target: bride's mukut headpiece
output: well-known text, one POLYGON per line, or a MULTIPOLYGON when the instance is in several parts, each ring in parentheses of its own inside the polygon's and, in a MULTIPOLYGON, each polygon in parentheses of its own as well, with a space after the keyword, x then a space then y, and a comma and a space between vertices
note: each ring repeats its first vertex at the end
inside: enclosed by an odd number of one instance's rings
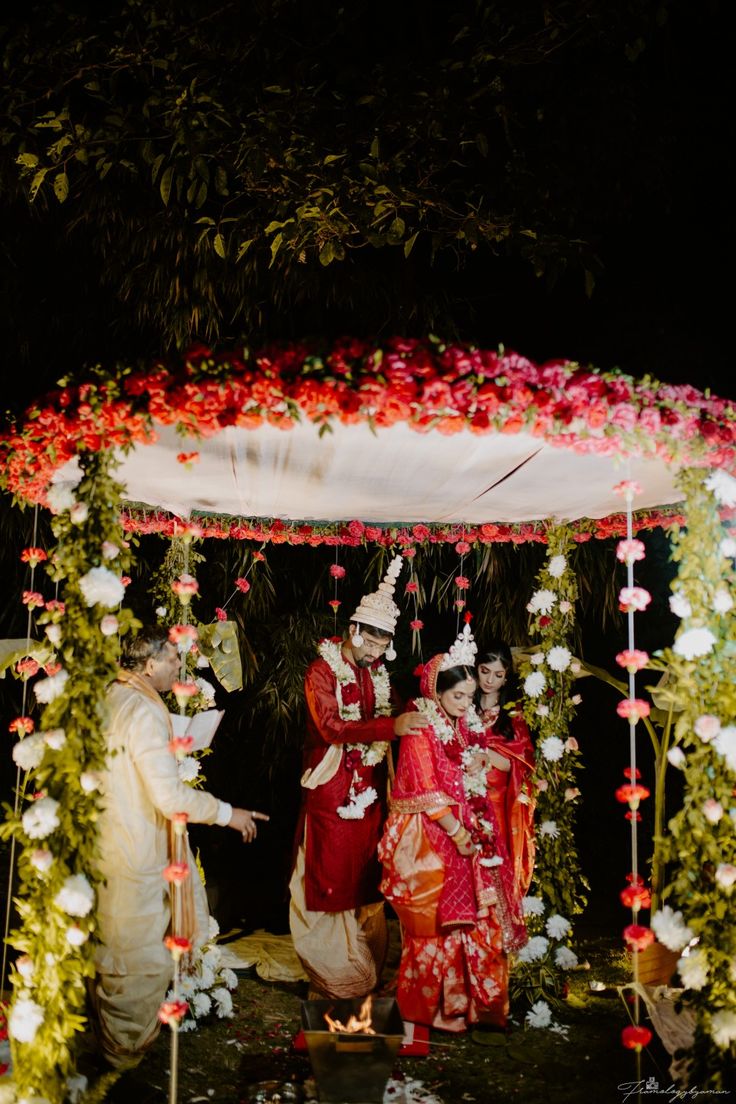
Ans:
MULTIPOLYGON (((370 628, 377 628, 393 635, 400 612, 393 598, 396 582, 405 561, 401 556, 394 556, 377 591, 363 596, 350 620, 357 628, 350 641, 355 647, 359 647, 364 643, 360 631, 361 625, 370 628)), ((397 656, 391 644, 385 654, 389 661, 397 656)))
POLYGON ((475 667, 477 647, 467 622, 448 652, 443 655, 439 667, 441 671, 450 669, 457 666, 475 667))

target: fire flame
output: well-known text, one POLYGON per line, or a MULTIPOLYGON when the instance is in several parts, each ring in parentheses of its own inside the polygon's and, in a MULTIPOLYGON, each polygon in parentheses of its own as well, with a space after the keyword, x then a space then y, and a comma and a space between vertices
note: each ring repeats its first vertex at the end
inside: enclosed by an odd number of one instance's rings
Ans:
POLYGON ((376 1033, 372 1026, 372 998, 370 994, 364 1001, 357 1017, 352 1013, 349 1018, 347 1024, 343 1024, 340 1020, 331 1018, 329 1014, 325 1013, 324 1017, 330 1032, 355 1033, 374 1035, 376 1033))

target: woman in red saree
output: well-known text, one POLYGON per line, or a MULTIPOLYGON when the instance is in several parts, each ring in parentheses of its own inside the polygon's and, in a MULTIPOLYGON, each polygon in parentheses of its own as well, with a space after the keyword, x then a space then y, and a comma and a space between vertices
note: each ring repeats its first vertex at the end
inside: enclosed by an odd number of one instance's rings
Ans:
POLYGON ((535 852, 533 821, 535 804, 531 782, 534 765, 534 752, 528 728, 520 712, 514 711, 513 704, 519 697, 510 648, 502 641, 493 641, 477 655, 476 668, 478 683, 477 708, 479 717, 485 728, 485 743, 492 761, 487 776, 486 796, 491 805, 507 851, 511 860, 515 884, 519 897, 526 896, 532 878, 535 852))
POLYGON ((524 946, 526 935, 518 895, 514 892, 510 861, 489 805, 475 801, 483 792, 489 763, 484 731, 472 705, 476 687, 472 638, 467 628, 448 654, 434 657, 424 668, 421 684, 422 697, 411 707, 427 717, 426 729, 403 739, 389 815, 378 853, 385 868, 381 890, 396 912, 402 925, 402 954, 398 980, 397 998, 403 1019, 458 1033, 479 1022, 504 1028, 508 1013, 508 953, 524 946))

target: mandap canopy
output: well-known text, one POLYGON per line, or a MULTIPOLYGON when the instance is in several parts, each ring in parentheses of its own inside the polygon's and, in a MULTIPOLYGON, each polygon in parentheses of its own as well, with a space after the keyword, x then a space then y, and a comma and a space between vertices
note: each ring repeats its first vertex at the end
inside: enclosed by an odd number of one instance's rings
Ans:
MULTIPOLYGON (((696 1023, 689 1076, 699 1088, 724 1086, 736 1049, 736 929, 729 921, 736 878, 736 691, 733 564, 736 543, 727 525, 736 501, 736 406, 687 386, 670 386, 556 360, 539 366, 516 354, 397 338, 379 348, 353 339, 325 348, 304 344, 225 354, 196 349, 180 364, 92 373, 87 383, 63 385, 0 441, 4 486, 22 502, 51 508, 58 546, 46 565, 61 594, 48 601, 33 582, 45 550, 24 549, 32 580, 23 597, 32 618, 55 651, 41 673, 18 664, 43 708, 38 724, 24 712, 12 721, 19 770, 29 768, 4 830, 18 848, 21 926, 12 939, 25 956, 13 969, 14 994, 9 1023, 19 1093, 61 1101, 73 1060, 73 1038, 83 1007, 84 975, 91 973, 95 930, 93 892, 86 912, 68 915, 64 887, 79 875, 95 886, 93 824, 98 800, 93 774, 104 762, 99 703, 115 668, 119 639, 132 620, 122 604, 131 551, 120 530, 161 533, 189 540, 203 536, 274 542, 357 545, 372 541, 410 553, 419 542, 453 541, 462 557, 479 543, 538 541, 548 543, 548 556, 528 605, 537 651, 524 669, 524 711, 537 733, 539 779, 537 891, 554 913, 575 913, 574 835, 576 742, 565 737, 577 703, 571 686, 577 669, 568 646, 575 616, 574 544, 594 537, 621 536, 616 552, 629 574, 619 601, 629 620, 629 648, 616 658, 629 681, 618 712, 630 722, 630 783, 618 795, 629 807, 633 835, 631 883, 621 894, 632 915, 623 937, 637 956, 654 938, 678 953, 696 1023), (664 854, 677 865, 666 903, 645 925, 640 914, 651 902, 636 859, 637 805, 648 793, 636 781, 636 734, 650 707, 636 696, 636 672, 652 665, 669 668, 668 709, 677 719, 669 761, 685 772, 685 806, 672 822, 664 854), (635 615, 651 598, 634 580, 634 565, 646 552, 634 533, 658 525, 670 527, 679 568, 672 608, 683 618, 674 645, 655 660, 635 648, 635 615)), ((622 1041, 637 1051, 649 1039, 637 1007, 622 1041)), ((186 582, 174 581, 186 623, 186 582)))

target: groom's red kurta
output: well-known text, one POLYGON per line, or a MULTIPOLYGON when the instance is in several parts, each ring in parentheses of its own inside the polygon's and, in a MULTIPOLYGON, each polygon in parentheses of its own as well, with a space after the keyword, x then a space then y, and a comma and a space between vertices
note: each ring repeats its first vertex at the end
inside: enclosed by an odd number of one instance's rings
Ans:
MULTIPOLYGON (((301 842, 306 818, 306 858, 305 892, 307 909, 314 911, 340 912, 379 901, 381 897, 378 888, 381 872, 376 850, 386 816, 387 760, 374 767, 360 766, 361 779, 376 790, 379 799, 364 810, 364 818, 346 820, 338 815, 337 808, 347 804, 353 772, 346 762, 344 749, 340 768, 330 781, 313 789, 303 789, 302 813, 297 831, 297 844, 301 842)), ((304 770, 317 767, 329 745, 364 744, 394 739, 393 718, 374 717, 375 699, 370 671, 350 664, 355 674, 361 717, 361 721, 345 721, 340 718, 336 697, 336 678, 326 661, 320 658, 310 665, 305 676, 305 695, 307 707, 307 730, 304 751, 304 770)))

